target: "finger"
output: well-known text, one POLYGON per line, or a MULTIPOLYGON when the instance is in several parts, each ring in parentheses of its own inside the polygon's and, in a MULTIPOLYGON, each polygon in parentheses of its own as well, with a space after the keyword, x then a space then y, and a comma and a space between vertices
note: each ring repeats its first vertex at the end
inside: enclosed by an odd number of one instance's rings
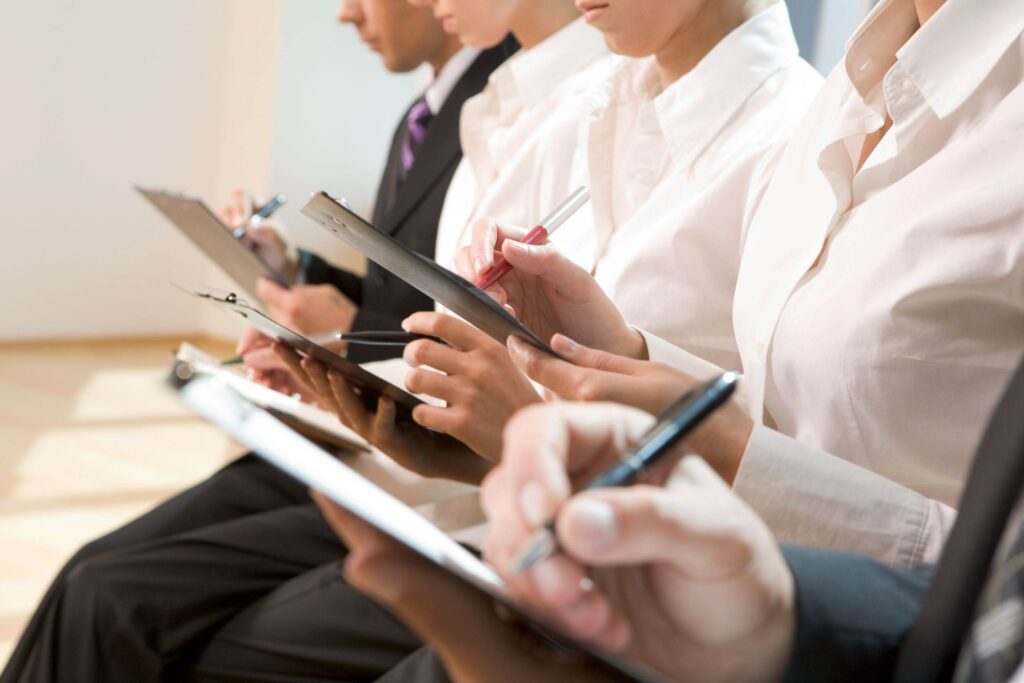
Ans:
POLYGON ((271 346, 264 346, 248 352, 243 355, 243 361, 246 368, 256 370, 267 371, 276 369, 281 370, 286 368, 283 362, 271 346))
POLYGON ((425 339, 421 339, 407 344, 403 352, 403 359, 414 368, 422 366, 427 366, 450 374, 454 374, 462 371, 466 363, 466 358, 464 353, 449 346, 425 339))
POLYGON ((451 345, 463 351, 474 349, 490 337, 465 321, 447 314, 429 311, 415 313, 402 321, 402 327, 407 332, 434 336, 442 338, 451 345))
POLYGON ((331 387, 327 378, 327 369, 325 365, 311 358, 304 358, 300 360, 300 365, 308 381, 309 386, 320 396, 323 401, 339 418, 343 418, 340 410, 334 398, 331 387))
POLYGON ((248 352, 257 348, 264 347, 268 347, 273 343, 271 339, 254 328, 247 328, 239 339, 235 350, 237 354, 244 355, 248 352))
POLYGON ((330 393, 339 412, 339 416, 344 422, 367 440, 371 440, 372 435, 369 430, 372 418, 372 414, 367 409, 361 398, 357 395, 345 378, 335 370, 330 370, 327 375, 330 388, 330 393))
POLYGON ((461 430, 465 426, 451 408, 423 404, 415 407, 412 411, 413 420, 421 426, 458 437, 455 433, 461 430))
POLYGON ((499 231, 497 222, 492 219, 484 217, 476 220, 473 225, 470 251, 473 279, 476 280, 493 266, 495 249, 497 244, 499 231))
POLYGON ((381 395, 378 399, 377 410, 373 418, 373 423, 372 428, 375 440, 375 442, 385 444, 389 442, 394 435, 395 422, 397 409, 394 401, 385 396, 381 395))
POLYGON ((565 552, 585 564, 599 566, 627 564, 666 563, 687 575, 704 580, 719 580, 730 577, 750 563, 753 551, 749 532, 738 515, 740 508, 730 497, 734 495, 727 489, 692 487, 682 496, 680 491, 642 485, 630 487, 588 491, 575 497, 565 505, 559 515, 557 530, 560 543, 565 552))
POLYGON ((551 340, 551 348, 558 353, 566 360, 578 366, 620 374, 634 374, 643 369, 651 361, 642 361, 585 346, 562 334, 555 334, 551 340))
POLYGON ((300 382, 305 384, 315 390, 315 386, 305 370, 302 366, 302 360, 297 352, 279 341, 275 341, 272 348, 288 369, 296 378, 300 382))
POLYGON ((465 279, 472 281, 476 279, 476 273, 472 263, 471 250, 470 246, 462 247, 457 251, 455 259, 456 272, 465 279))
POLYGON ((250 228, 246 234, 251 241, 257 244, 265 246, 273 246, 283 242, 275 229, 265 225, 261 225, 263 226, 250 228))
POLYGON ((541 277, 557 285, 572 284, 579 282, 593 281, 593 277, 585 270, 560 253, 555 245, 551 244, 530 245, 513 240, 505 240, 501 247, 502 255, 511 265, 522 272, 541 277))
POLYGON ((405 386, 407 390, 415 394, 423 394, 437 398, 450 403, 457 401, 461 395, 460 390, 461 382, 457 379, 432 370, 420 369, 413 369, 405 375, 405 386))
POLYGON ((507 341, 511 359, 516 366, 531 379, 549 389, 565 399, 572 400, 592 401, 602 399, 601 390, 602 371, 580 367, 544 352, 527 342, 515 336, 510 336, 507 341))

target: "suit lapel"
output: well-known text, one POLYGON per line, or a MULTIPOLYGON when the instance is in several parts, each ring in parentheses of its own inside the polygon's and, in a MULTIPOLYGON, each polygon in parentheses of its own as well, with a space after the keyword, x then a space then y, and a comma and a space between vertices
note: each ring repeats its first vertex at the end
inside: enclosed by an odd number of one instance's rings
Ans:
MULTIPOLYGON (((507 58, 517 47, 514 42, 507 39, 502 44, 481 53, 462 76, 429 126, 426 138, 417 152, 416 159, 405 180, 397 191, 390 210, 378 219, 377 227, 388 233, 394 233, 409 215, 453 165, 461 158, 459 123, 462 106, 465 101, 482 90, 491 72, 507 58)), ((394 139, 385 178, 398 176, 398 166, 401 160, 395 149, 400 146, 401 136, 400 132, 394 139)))

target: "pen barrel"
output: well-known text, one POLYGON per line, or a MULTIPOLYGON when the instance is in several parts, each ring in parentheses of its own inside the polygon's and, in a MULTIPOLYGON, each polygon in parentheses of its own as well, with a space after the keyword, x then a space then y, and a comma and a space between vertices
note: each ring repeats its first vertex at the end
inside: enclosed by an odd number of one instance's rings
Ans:
MULTIPOLYGON (((484 290, 493 285, 514 268, 502 257, 498 257, 491 269, 486 272, 475 285, 480 289, 484 290)), ((521 241, 525 244, 535 245, 547 239, 549 232, 543 226, 539 225, 531 229, 521 241)))

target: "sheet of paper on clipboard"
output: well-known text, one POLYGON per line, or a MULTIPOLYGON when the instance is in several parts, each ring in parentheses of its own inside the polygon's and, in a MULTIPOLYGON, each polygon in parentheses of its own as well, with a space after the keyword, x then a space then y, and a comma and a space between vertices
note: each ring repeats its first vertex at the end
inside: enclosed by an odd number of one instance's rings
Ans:
POLYGON ((561 634, 545 619, 510 598, 503 580, 493 569, 411 508, 374 484, 214 378, 194 374, 186 363, 180 363, 173 370, 169 381, 179 388, 186 404, 198 414, 217 426, 275 466, 326 496, 407 547, 446 570, 473 589, 483 593, 502 605, 552 647, 563 653, 585 658, 597 667, 616 677, 647 683, 657 683, 663 679, 648 670, 629 664, 561 634))
POLYGON ((504 345, 509 335, 515 335, 552 355, 556 355, 547 344, 476 286, 433 261, 411 250, 390 236, 374 227, 344 204, 323 192, 315 193, 301 212, 368 258, 504 345))

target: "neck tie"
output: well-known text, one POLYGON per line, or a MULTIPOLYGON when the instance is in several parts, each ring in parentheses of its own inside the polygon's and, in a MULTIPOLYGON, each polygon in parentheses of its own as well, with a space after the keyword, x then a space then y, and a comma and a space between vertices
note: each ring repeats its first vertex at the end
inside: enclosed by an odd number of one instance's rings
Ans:
POLYGON ((406 118, 406 134, 402 144, 401 157, 404 172, 407 174, 414 162, 416 153, 425 139, 428 127, 433 115, 425 99, 421 97, 412 107, 409 111, 406 118))
POLYGON ((996 554, 992 572, 986 583, 976 615, 963 648, 954 679, 957 683, 1002 683, 1008 680, 1021 664, 1024 653, 1024 508, 1018 500, 1017 508, 1012 516, 1001 548, 996 554))

